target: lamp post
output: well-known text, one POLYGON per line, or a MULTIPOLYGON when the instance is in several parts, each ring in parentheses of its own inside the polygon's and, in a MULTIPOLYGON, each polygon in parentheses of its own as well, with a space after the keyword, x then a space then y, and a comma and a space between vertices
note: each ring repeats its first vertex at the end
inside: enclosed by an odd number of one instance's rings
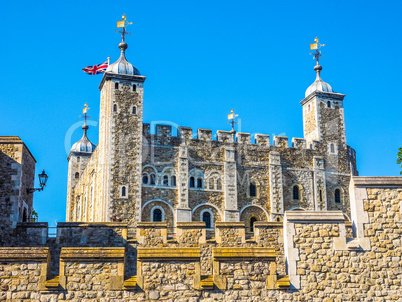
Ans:
POLYGON ((45 170, 43 170, 41 174, 38 174, 39 180, 39 182, 40 188, 27 188, 27 192, 28 194, 32 193, 36 191, 43 191, 43 190, 46 185, 47 179, 48 181, 48 176, 45 172, 45 170))

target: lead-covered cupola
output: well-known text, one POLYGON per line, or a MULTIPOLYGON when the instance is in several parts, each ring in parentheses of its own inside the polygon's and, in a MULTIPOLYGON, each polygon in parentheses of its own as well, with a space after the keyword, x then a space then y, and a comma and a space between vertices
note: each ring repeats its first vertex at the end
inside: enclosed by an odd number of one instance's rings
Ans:
POLYGON ((316 72, 317 73, 315 81, 308 87, 305 93, 305 97, 316 91, 323 92, 328 92, 333 93, 333 90, 331 86, 327 83, 322 80, 320 75, 322 68, 322 66, 317 63, 317 64, 314 68, 314 69, 316 72))
POLYGON ((125 51, 128 47, 127 43, 124 40, 118 44, 121 51, 121 53, 119 59, 114 63, 108 66, 107 70, 105 71, 108 73, 120 74, 125 75, 141 75, 139 70, 137 68, 127 61, 125 54, 125 51))

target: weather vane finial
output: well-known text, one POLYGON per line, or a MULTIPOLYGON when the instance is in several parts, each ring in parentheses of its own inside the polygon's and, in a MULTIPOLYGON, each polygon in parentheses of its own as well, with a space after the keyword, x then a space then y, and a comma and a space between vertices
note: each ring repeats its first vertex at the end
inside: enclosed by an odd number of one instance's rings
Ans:
POLYGON ((120 31, 116 30, 116 32, 121 33, 122 40, 124 43, 125 39, 125 35, 129 35, 132 33, 127 32, 126 28, 128 25, 132 25, 134 23, 126 21, 127 18, 125 14, 123 14, 122 19, 122 21, 117 21, 117 27, 123 29, 120 31))
POLYGON ((87 103, 85 103, 83 111, 83 115, 79 117, 83 117, 84 119, 84 125, 86 125, 86 122, 88 118, 92 118, 91 117, 87 115, 87 113, 90 108, 89 108, 87 103))
POLYGON ((236 125, 235 119, 238 115, 234 113, 234 110, 232 109, 230 114, 228 116, 228 121, 229 119, 228 123, 230 123, 232 127, 232 132, 236 131, 234 129, 234 127, 235 123, 236 125))
POLYGON ((323 56, 319 50, 321 47, 325 46, 325 44, 321 44, 320 45, 319 40, 317 36, 314 40, 315 43, 310 44, 310 50, 315 50, 315 52, 314 53, 310 53, 310 55, 313 55, 313 59, 315 59, 317 63, 318 66, 319 64, 319 60, 321 56, 323 56))

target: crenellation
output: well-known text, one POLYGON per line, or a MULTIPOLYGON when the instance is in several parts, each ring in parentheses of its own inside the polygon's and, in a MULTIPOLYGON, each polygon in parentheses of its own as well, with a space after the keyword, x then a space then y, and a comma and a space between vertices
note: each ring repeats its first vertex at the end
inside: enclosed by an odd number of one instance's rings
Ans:
POLYGON ((197 129, 197 139, 199 140, 208 141, 212 140, 212 130, 208 129, 197 129))
POLYGON ((308 148, 307 147, 306 139, 302 138, 292 138, 292 147, 297 148, 304 149, 308 148))
POLYGON ((234 143, 234 132, 228 131, 226 131, 218 130, 216 136, 218 141, 226 144, 227 143, 234 143))
POLYGON ((270 146, 270 137, 269 135, 261 134, 255 134, 254 138, 255 140, 255 144, 265 147, 270 146))
POLYGON ((236 135, 236 139, 237 143, 245 145, 247 144, 251 144, 251 135, 252 134, 248 133, 237 132, 236 135))
POLYGON ((288 148, 289 146, 288 142, 288 138, 284 136, 274 136, 274 141, 273 139, 274 145, 275 146, 281 148, 288 148))
POLYGON ((156 136, 168 137, 172 136, 172 126, 170 125, 156 124, 155 127, 155 132, 156 136))
POLYGON ((183 138, 181 139, 189 140, 193 138, 193 129, 190 127, 184 127, 180 126, 177 133, 178 137, 183 138))

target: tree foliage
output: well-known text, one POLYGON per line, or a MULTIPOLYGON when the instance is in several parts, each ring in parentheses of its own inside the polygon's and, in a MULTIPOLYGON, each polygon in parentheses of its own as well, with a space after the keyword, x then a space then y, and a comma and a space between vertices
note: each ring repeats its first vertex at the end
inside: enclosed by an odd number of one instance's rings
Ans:
MULTIPOLYGON (((397 161, 396 163, 400 165, 401 165, 401 169, 402 167, 402 148, 401 146, 398 150, 400 151, 397 153, 397 161)), ((400 175, 402 175, 402 170, 400 171, 400 175)))

